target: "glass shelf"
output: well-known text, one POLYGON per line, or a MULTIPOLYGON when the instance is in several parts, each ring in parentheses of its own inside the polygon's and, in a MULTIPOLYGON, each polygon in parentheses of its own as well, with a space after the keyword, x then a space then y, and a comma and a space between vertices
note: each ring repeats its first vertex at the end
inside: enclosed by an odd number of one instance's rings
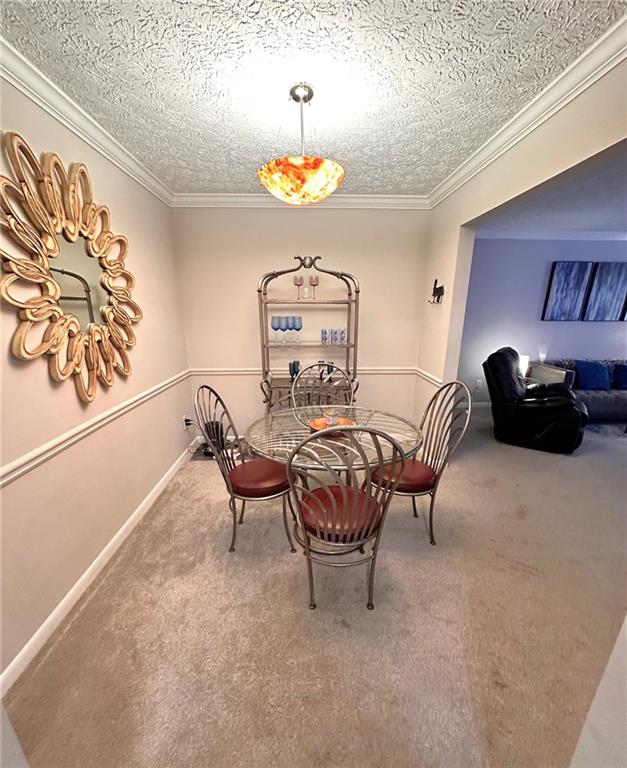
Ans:
POLYGON ((324 344, 319 341, 287 342, 275 342, 271 341, 266 343, 265 346, 272 348, 291 347, 306 347, 340 349, 354 348, 354 344, 350 343, 338 344, 324 344))
POLYGON ((266 305, 274 305, 276 306, 287 305, 348 305, 354 303, 355 299, 300 299, 278 298, 264 298, 263 301, 266 305))

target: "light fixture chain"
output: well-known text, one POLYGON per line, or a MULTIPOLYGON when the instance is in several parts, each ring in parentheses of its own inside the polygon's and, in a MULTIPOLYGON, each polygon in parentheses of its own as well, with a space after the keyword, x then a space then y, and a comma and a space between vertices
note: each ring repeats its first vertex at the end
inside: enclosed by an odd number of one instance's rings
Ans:
POLYGON ((300 113, 300 119, 301 141, 301 156, 305 156, 304 145, 304 103, 302 99, 299 101, 300 113))

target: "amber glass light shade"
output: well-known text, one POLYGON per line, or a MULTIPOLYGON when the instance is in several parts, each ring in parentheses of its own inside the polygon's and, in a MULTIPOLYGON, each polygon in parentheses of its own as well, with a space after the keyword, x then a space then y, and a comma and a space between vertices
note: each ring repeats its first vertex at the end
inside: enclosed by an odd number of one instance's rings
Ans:
POLYGON ((344 178, 344 170, 339 164, 332 160, 320 157, 300 156, 290 156, 276 159, 267 163, 258 170, 258 177, 265 188, 277 198, 291 205, 301 206, 319 202, 330 196, 337 188, 344 178))

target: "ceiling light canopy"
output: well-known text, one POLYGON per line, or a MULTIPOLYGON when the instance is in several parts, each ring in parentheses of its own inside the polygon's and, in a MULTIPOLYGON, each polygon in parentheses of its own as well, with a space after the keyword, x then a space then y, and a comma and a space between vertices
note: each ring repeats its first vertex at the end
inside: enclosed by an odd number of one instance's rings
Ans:
POLYGON ((305 155, 304 146, 304 105, 313 99, 313 88, 305 83, 299 83, 290 88, 290 98, 299 104, 300 112, 301 144, 301 154, 297 156, 284 156, 268 162, 258 170, 258 177, 264 187, 277 198, 291 205, 302 206, 320 202, 330 196, 337 188, 344 178, 344 170, 336 161, 322 157, 305 155))

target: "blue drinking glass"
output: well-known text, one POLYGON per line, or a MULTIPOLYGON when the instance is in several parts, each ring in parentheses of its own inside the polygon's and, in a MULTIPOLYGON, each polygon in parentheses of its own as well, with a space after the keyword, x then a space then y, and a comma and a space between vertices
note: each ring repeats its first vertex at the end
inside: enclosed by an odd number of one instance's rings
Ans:
POLYGON ((282 343, 285 343, 285 332, 287 331, 288 327, 288 320, 287 316, 282 316, 279 318, 280 322, 280 329, 283 333, 282 343))
POLYGON ((271 327, 274 332, 274 343, 278 342, 278 332, 280 328, 280 318, 277 316, 271 316, 271 327))
POLYGON ((288 316, 287 320, 288 324, 288 341, 290 342, 294 341, 294 336, 296 317, 294 316, 288 316))
POLYGON ((302 316, 296 316, 295 321, 295 329, 297 333, 297 341, 299 344, 301 340, 300 331, 301 333, 303 327, 303 323, 302 316))

